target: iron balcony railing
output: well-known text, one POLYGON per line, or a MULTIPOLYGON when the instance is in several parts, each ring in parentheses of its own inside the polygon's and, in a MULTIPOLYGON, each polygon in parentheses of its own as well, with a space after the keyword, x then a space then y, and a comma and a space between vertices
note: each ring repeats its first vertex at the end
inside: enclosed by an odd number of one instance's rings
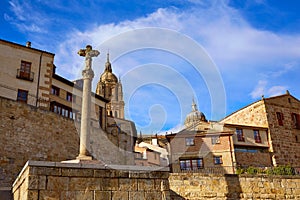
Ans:
POLYGON ((20 79, 31 81, 33 81, 34 77, 34 72, 28 72, 21 69, 17 69, 17 75, 16 77, 20 79))

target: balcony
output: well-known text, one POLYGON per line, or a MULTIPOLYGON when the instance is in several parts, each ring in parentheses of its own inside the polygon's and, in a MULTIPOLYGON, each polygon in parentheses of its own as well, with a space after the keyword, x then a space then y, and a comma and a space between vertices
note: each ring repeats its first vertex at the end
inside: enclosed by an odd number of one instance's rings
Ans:
POLYGON ((21 69, 17 69, 17 74, 16 78, 30 81, 33 81, 34 77, 34 73, 32 72, 28 72, 21 69))

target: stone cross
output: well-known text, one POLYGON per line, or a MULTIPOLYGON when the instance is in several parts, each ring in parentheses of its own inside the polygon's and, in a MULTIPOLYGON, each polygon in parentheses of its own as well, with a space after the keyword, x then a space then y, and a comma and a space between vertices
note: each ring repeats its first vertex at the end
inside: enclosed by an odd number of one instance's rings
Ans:
POLYGON ((92 69, 92 57, 97 57, 100 53, 100 52, 96 50, 92 50, 92 46, 87 44, 86 49, 80 49, 78 52, 79 55, 85 57, 85 67, 82 72, 83 80, 82 104, 81 115, 80 141, 80 143, 79 156, 75 159, 80 160, 92 160, 92 157, 88 154, 89 138, 90 130, 90 126, 91 94, 91 84, 92 80, 94 77, 94 73, 92 69))

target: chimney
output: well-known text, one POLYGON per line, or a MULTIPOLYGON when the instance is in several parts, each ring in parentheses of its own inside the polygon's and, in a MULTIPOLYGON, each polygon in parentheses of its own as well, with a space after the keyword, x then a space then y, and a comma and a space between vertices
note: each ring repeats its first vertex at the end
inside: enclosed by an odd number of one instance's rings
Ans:
POLYGON ((152 145, 157 146, 158 146, 158 142, 157 138, 152 138, 152 145))
POLYGON ((31 48, 31 42, 29 41, 26 42, 26 47, 31 48))

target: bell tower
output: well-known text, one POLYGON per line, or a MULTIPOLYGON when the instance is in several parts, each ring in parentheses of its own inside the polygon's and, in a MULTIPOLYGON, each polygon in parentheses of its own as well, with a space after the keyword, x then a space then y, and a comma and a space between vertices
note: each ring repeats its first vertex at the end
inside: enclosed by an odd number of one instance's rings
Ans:
POLYGON ((114 73, 113 75, 112 68, 109 58, 109 53, 107 53, 107 60, 105 64, 105 69, 103 73, 101 74, 100 79, 97 85, 96 92, 99 95, 110 100, 110 101, 107 105, 107 115, 113 117, 124 119, 124 108, 125 104, 123 100, 123 93, 121 80, 118 80, 118 79, 114 73))

